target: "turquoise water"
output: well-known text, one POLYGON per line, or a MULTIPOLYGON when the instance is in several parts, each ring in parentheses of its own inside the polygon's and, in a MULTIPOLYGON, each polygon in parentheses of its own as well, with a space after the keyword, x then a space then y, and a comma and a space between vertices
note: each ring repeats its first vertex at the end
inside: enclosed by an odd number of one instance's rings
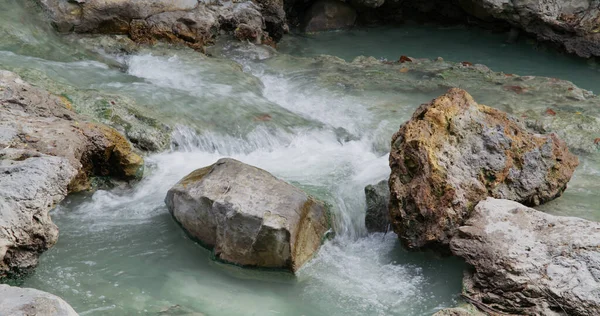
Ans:
MULTIPOLYGON (((0 7, 0 68, 13 70, 39 86, 73 97, 76 110, 89 115, 105 115, 96 109, 96 99, 126 102, 174 127, 172 135, 178 146, 146 157, 146 178, 132 187, 71 196, 51 213, 61 232, 57 245, 42 256, 35 274, 26 279, 23 284, 63 296, 81 315, 426 315, 458 303, 463 266, 459 260, 403 251, 394 235, 367 234, 364 225, 364 186, 385 179, 389 174, 386 150, 391 136, 418 106, 441 92, 393 89, 362 79, 366 72, 329 59, 312 59, 319 54, 329 54, 350 60, 361 54, 396 60, 401 55, 483 63, 495 70, 526 75, 543 75, 571 80, 588 89, 596 89, 598 70, 595 64, 544 50, 526 41, 504 44, 504 36, 471 29, 409 26, 328 33, 309 37, 290 36, 281 43, 279 55, 268 48, 220 42, 210 59, 188 49, 161 46, 136 50, 130 55, 117 54, 85 43, 98 43, 107 39, 64 38, 53 33, 29 1, 6 1, 0 7), (190 240, 172 220, 163 202, 166 191, 184 175, 226 155, 265 169, 333 205, 337 237, 323 246, 315 258, 294 277, 289 274, 243 269, 213 261, 209 252, 190 240)), ((595 175, 600 171, 596 156, 590 154, 585 160, 564 197, 546 207, 551 212, 600 219, 595 175)))
POLYGON ((403 55, 418 58, 434 58, 441 57, 449 61, 459 62, 466 61, 483 64, 496 71, 515 74, 554 77, 571 81, 582 88, 600 93, 600 66, 593 60, 586 60, 562 53, 522 36, 514 43, 506 43, 507 34, 494 32, 462 26, 445 27, 430 25, 414 25, 408 24, 400 27, 388 28, 379 27, 340 32, 330 32, 311 35, 284 38, 280 46, 280 51, 294 55, 307 56, 326 54, 338 56, 349 61, 360 55, 393 60, 397 60, 403 55))

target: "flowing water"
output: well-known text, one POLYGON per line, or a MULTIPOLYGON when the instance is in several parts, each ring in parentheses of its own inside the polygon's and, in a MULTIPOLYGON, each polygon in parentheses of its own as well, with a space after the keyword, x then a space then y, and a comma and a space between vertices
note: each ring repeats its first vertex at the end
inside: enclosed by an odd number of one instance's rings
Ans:
MULTIPOLYGON (((499 71, 566 78, 594 90, 600 79, 596 65, 534 48, 530 43, 505 44, 502 36, 469 29, 407 26, 399 29, 370 29, 308 37, 292 36, 285 39, 278 54, 265 48, 227 43, 215 47, 212 59, 189 50, 165 47, 139 50, 129 56, 83 49, 79 41, 56 36, 36 12, 36 7, 27 1, 6 1, 0 4, 0 68, 17 72, 30 81, 56 93, 68 92, 79 112, 94 115, 92 96, 107 95, 130 100, 165 123, 174 124, 173 149, 146 157, 146 177, 132 187, 71 196, 51 213, 61 232, 58 244, 42 256, 35 274, 24 280, 24 285, 60 295, 82 315, 180 315, 196 313, 210 315, 427 315, 457 304, 464 264, 453 258, 440 258, 428 253, 408 253, 401 248, 394 234, 367 234, 364 225, 364 186, 385 179, 389 174, 386 151, 390 137, 419 104, 437 96, 429 92, 394 93, 372 89, 352 91, 318 81, 324 70, 304 61, 318 54, 332 54, 349 60, 361 54, 396 60, 399 54, 420 57, 442 57, 448 60, 481 62, 499 71), (281 272, 246 269, 213 261, 210 252, 190 240, 172 220, 163 202, 167 190, 190 171, 211 164, 225 155, 267 170, 333 205, 337 237, 323 246, 316 257, 294 276, 281 272)), ((550 211, 573 214, 600 220, 594 177, 599 171, 597 157, 586 157, 569 190, 550 211)))

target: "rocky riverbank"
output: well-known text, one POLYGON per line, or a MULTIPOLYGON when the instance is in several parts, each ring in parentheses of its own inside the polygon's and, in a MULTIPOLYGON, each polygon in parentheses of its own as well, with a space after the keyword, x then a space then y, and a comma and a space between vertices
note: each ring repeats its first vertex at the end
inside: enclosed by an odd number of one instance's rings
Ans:
MULTIPOLYGON (((472 268, 466 271, 463 283, 463 294, 467 301, 488 314, 505 313, 521 315, 586 315, 600 313, 600 295, 597 275, 600 270, 599 224, 581 219, 552 216, 524 206, 516 202, 537 206, 561 195, 578 164, 578 160, 555 135, 538 135, 528 132, 517 120, 495 109, 479 105, 464 91, 452 88, 444 95, 418 108, 413 115, 392 138, 389 211, 392 224, 404 245, 410 249, 428 247, 463 258, 472 268)), ((470 315, 466 310, 445 310, 441 315, 470 315)), ((386 212, 386 208, 379 206, 379 214, 386 212)), ((367 218, 378 211, 368 210, 367 218)))
POLYGON ((159 0, 136 2, 127 0, 111 1, 79 1, 37 0, 50 15, 56 29, 62 32, 117 34, 127 34, 136 41, 142 43, 151 43, 158 40, 184 44, 202 51, 205 45, 212 43, 221 33, 228 33, 241 40, 272 45, 288 32, 291 25, 308 32, 348 28, 355 25, 400 23, 413 20, 453 23, 473 24, 508 31, 507 40, 514 40, 520 31, 535 37, 540 41, 553 43, 571 53, 584 57, 600 56, 600 40, 598 20, 600 9, 587 1, 570 0, 566 1, 552 0, 542 4, 536 1, 523 1, 519 2, 480 0, 460 0, 444 1, 438 0, 414 1, 359 0, 346 2, 334 0, 298 1, 274 1, 266 0, 237 2, 233 1, 200 2, 196 0, 183 0, 175 1, 159 0))
POLYGON ((48 93, 25 82, 16 74, 6 71, 0 71, 0 172, 0 255, 0 278, 20 276, 29 272, 37 265, 38 256, 57 242, 58 230, 47 213, 69 193, 91 189, 93 177, 108 177, 126 181, 140 178, 143 171, 143 159, 133 151, 129 142, 115 130, 107 126, 93 122, 73 112, 69 100, 48 93))

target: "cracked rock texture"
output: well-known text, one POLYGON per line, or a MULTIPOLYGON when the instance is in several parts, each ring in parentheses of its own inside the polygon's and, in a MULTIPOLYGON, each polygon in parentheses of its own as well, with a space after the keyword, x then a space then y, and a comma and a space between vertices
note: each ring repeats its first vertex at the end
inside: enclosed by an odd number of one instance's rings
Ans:
POLYGON ((476 206, 470 219, 460 228, 457 236, 453 238, 450 245, 453 254, 462 257, 473 267, 473 271, 465 276, 463 289, 474 300, 505 313, 525 315, 600 315, 600 224, 577 218, 553 216, 524 206, 513 201, 488 198, 476 206))
POLYGON ((0 315, 23 316, 35 315, 46 316, 76 316, 78 315, 69 304, 57 296, 41 291, 35 289, 14 287, 0 284, 0 315))
POLYGON ((58 31, 65 32, 116 34, 128 34, 134 41, 142 43, 152 43, 157 40, 165 40, 169 42, 185 44, 193 48, 202 50, 205 44, 212 42, 221 31, 229 32, 241 40, 248 40, 255 43, 271 43, 273 39, 279 40, 287 28, 285 22, 285 15, 277 2, 262 1, 258 5, 250 1, 237 2, 231 1, 200 2, 196 0, 158 0, 144 1, 122 0, 90 0, 77 3, 65 0, 37 0, 48 13, 58 31))
POLYGON ((215 256, 221 260, 239 265, 269 268, 280 268, 296 271, 317 251, 330 228, 330 221, 327 208, 323 203, 312 198, 299 189, 275 177, 263 170, 232 159, 224 158, 212 165, 192 172, 169 190, 165 200, 169 210, 177 222, 193 237, 209 248, 213 248, 215 256))
POLYGON ((108 176, 126 180, 137 178, 142 174, 143 159, 133 152, 127 140, 112 128, 86 121, 77 114, 68 109, 70 103, 45 91, 32 86, 12 72, 0 71, 0 159, 0 278, 13 277, 29 272, 37 263, 38 256, 56 243, 58 231, 47 213, 70 192, 90 189, 90 176, 108 176))
POLYGON ((390 217, 395 231, 409 249, 428 247, 446 250, 450 239, 469 216, 475 205, 488 196, 512 200, 531 205, 538 205, 561 195, 578 164, 578 158, 569 152, 567 145, 554 134, 545 135, 533 134, 506 113, 484 105, 478 105, 466 91, 454 88, 431 102, 420 106, 413 115, 392 138, 390 158, 390 217))

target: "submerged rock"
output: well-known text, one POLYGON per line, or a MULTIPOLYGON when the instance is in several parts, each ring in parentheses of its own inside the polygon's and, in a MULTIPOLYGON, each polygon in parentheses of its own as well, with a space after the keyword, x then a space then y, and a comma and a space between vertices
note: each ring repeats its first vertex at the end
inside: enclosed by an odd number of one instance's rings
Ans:
POLYGON ((315 32, 342 29, 345 29, 353 26, 356 20, 356 12, 350 5, 338 0, 318 0, 312 4, 305 13, 303 28, 305 32, 315 32))
POLYGON ((368 232, 387 232, 390 224, 388 205, 390 194, 389 188, 387 180, 383 180, 375 185, 369 185, 365 187, 366 204, 367 208, 366 209, 365 224, 368 232))
POLYGON ((221 159, 214 164, 192 172, 169 190, 165 200, 170 212, 189 234, 206 246, 214 249, 214 254, 218 259, 240 265, 269 268, 281 268, 296 271, 316 252, 330 228, 330 222, 328 210, 324 204, 312 198, 297 188, 275 177, 263 170, 232 159, 221 159))
POLYGON ((0 278, 16 276, 28 272, 36 265, 39 254, 56 244, 58 231, 47 213, 70 192, 90 189, 90 176, 107 176, 125 180, 135 179, 142 175, 143 159, 132 150, 127 140, 115 130, 103 125, 85 121, 83 117, 69 110, 62 99, 30 85, 13 73, 0 70, 0 156, 0 278))
MULTIPOLYGON (((204 45, 214 40, 221 30, 234 33, 240 40, 250 40, 258 43, 271 41, 269 34, 265 31, 266 27, 260 8, 250 1, 205 3, 194 0, 180 0, 176 1, 166 0, 138 1, 127 0, 109 1, 100 0, 77 3, 58 0, 38 0, 49 14, 56 28, 61 32, 95 33, 110 34, 128 34, 134 41, 142 43, 151 43, 157 40, 165 40, 169 42, 185 44, 196 49, 203 49, 204 45)), ((270 19, 269 29, 276 34, 276 38, 280 38, 285 24, 277 12, 270 10, 265 10, 266 15, 277 19, 270 19)))
POLYGON ((521 315, 600 315, 600 223, 575 218, 554 216, 529 208, 512 201, 489 198, 476 205, 470 219, 459 230, 459 234, 453 238, 450 245, 453 254, 462 257, 473 267, 473 271, 465 277, 463 287, 466 295, 475 301, 502 312, 521 315))
POLYGON ((480 201, 489 196, 517 201, 530 205, 538 205, 561 195, 578 164, 578 159, 555 134, 539 135, 531 133, 517 121, 501 111, 476 103, 468 93, 459 89, 451 89, 444 95, 418 108, 409 121, 401 126, 399 131, 393 136, 390 157, 391 174, 390 179, 390 214, 394 229, 408 248, 433 247, 446 248, 450 239, 469 216, 474 206, 480 201))
POLYGON ((41 291, 35 289, 14 287, 6 285, 0 284, 0 315, 23 316, 33 315, 48 316, 76 316, 78 315, 72 307, 62 299, 52 294, 41 291))

